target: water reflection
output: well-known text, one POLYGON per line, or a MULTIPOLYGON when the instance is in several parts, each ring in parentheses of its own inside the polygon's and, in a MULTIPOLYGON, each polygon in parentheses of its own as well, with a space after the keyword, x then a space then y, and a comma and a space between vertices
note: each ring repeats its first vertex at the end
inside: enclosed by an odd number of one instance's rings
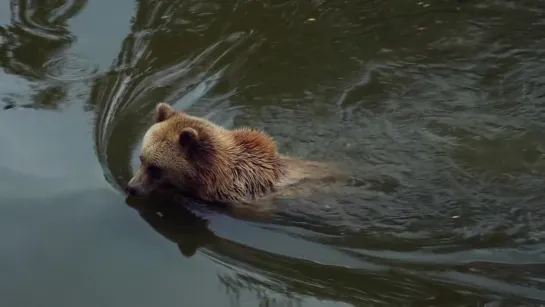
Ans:
POLYGON ((241 291, 251 291, 261 298, 263 303, 280 300, 285 303, 296 304, 301 295, 313 297, 320 300, 340 301, 356 305, 364 303, 389 305, 406 303, 409 297, 414 304, 449 306, 460 306, 460 304, 473 304, 500 303, 508 305, 516 301, 500 300, 492 292, 485 294, 464 284, 472 280, 478 288, 502 288, 514 295, 523 293, 538 300, 544 296, 541 292, 500 283, 473 275, 476 270, 463 274, 445 271, 445 266, 417 271, 406 265, 404 267, 375 265, 367 264, 365 270, 357 270, 347 267, 320 264, 309 260, 283 256, 222 238, 209 228, 209 221, 198 213, 203 209, 196 207, 192 202, 180 207, 180 202, 170 203, 165 199, 146 202, 131 199, 128 204, 137 210, 144 220, 160 234, 177 245, 181 253, 186 257, 192 257, 198 249, 212 257, 220 263, 229 267, 237 267, 236 273, 217 276, 233 301, 237 302, 241 291))
POLYGON ((175 205, 166 203, 166 200, 156 200, 152 203, 133 198, 128 200, 127 204, 138 211, 141 217, 160 234, 174 243, 177 244, 182 254, 187 257, 193 257, 198 249, 214 243, 218 239, 213 232, 208 229, 208 221, 194 214, 187 208, 183 206, 187 202, 179 202, 183 205, 175 205))
MULTIPOLYGON (((68 20, 75 17, 86 5, 86 0, 70 1, 46 1, 12 0, 10 5, 11 11, 11 25, 0 28, 0 64, 4 69, 5 73, 18 76, 23 80, 34 81, 28 84, 25 91, 15 92, 11 90, 2 90, 3 100, 9 108, 22 104, 26 107, 56 109, 66 96, 66 87, 61 84, 52 84, 47 82, 46 77, 52 74, 50 70, 61 69, 68 61, 64 57, 63 52, 73 43, 75 39, 68 29, 67 24, 68 20), (25 97, 29 93, 35 93, 29 97, 25 97)), ((8 86, 14 88, 13 84, 8 86)))

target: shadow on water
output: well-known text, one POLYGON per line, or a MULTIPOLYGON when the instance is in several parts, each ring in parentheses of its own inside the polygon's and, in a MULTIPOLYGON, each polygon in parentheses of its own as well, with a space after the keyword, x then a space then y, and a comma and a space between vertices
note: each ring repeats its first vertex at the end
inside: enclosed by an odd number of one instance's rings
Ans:
POLYGON ((545 8, 537 1, 431 1, 427 2, 337 1, 137 1, 129 33, 121 43, 119 53, 106 74, 77 55, 64 53, 76 40, 65 24, 87 6, 87 1, 11 1, 11 25, 0 27, 0 65, 5 73, 29 81, 30 86, 14 92, 0 87, 5 106, 58 109, 69 93, 70 82, 90 83, 90 95, 84 107, 95 112, 93 137, 96 153, 109 183, 120 190, 131 176, 140 137, 150 123, 152 109, 160 100, 228 127, 247 125, 264 129, 274 135, 285 153, 316 159, 340 161, 354 172, 354 185, 303 199, 285 200, 280 213, 267 223, 240 220, 187 199, 126 200, 152 228, 178 246, 182 255, 191 259, 198 251, 235 272, 217 276, 236 306, 242 289, 256 292, 263 305, 297 304, 301 295, 351 304, 451 306, 470 305, 514 306, 545 301, 542 271, 545 226, 543 204, 545 93, 543 54, 545 8))

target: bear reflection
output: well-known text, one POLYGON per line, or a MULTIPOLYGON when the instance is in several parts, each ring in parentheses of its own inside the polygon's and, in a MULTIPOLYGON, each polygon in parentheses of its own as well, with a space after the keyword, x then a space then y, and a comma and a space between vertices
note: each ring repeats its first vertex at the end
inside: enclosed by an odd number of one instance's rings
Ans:
POLYGON ((188 208, 196 206, 191 200, 180 197, 173 198, 155 194, 153 198, 135 198, 129 197, 126 201, 128 205, 137 210, 142 218, 153 228, 164 237, 178 245, 178 248, 185 257, 192 257, 199 248, 213 244, 219 239, 208 227, 208 221, 198 216, 188 208))

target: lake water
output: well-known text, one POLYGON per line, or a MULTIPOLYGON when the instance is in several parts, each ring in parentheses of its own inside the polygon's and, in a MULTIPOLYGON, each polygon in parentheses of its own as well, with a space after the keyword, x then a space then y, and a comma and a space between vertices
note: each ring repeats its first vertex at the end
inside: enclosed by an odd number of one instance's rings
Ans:
POLYGON ((13 0, 0 2, 0 301, 1 307, 190 306, 541 306, 545 301, 545 7, 544 1, 486 0, 380 1, 376 0, 190 1, 95 1, 77 0, 55 1, 13 0), (246 125, 265 129, 277 139, 282 152, 307 158, 337 162, 351 171, 351 184, 300 198, 279 201, 279 212, 269 221, 241 220, 194 202, 151 206, 126 198, 121 189, 136 168, 139 142, 159 101, 229 127, 246 125))

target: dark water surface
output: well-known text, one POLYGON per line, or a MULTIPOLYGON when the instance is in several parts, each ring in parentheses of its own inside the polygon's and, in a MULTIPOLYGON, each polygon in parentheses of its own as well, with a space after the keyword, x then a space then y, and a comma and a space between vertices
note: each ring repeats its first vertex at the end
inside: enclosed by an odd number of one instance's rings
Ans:
POLYGON ((0 3, 0 306, 94 306, 537 306, 545 301, 545 1, 325 1, 319 0, 249 1, 127 1, 53 1, 13 0, 0 3), (262 128, 276 137, 283 152, 308 158, 337 161, 352 171, 353 184, 304 198, 281 201, 281 211, 269 222, 243 221, 193 203, 173 207, 158 202, 153 208, 125 198, 120 188, 131 176, 141 136, 150 123, 153 107, 162 100, 178 108, 229 127, 247 125, 262 128))

